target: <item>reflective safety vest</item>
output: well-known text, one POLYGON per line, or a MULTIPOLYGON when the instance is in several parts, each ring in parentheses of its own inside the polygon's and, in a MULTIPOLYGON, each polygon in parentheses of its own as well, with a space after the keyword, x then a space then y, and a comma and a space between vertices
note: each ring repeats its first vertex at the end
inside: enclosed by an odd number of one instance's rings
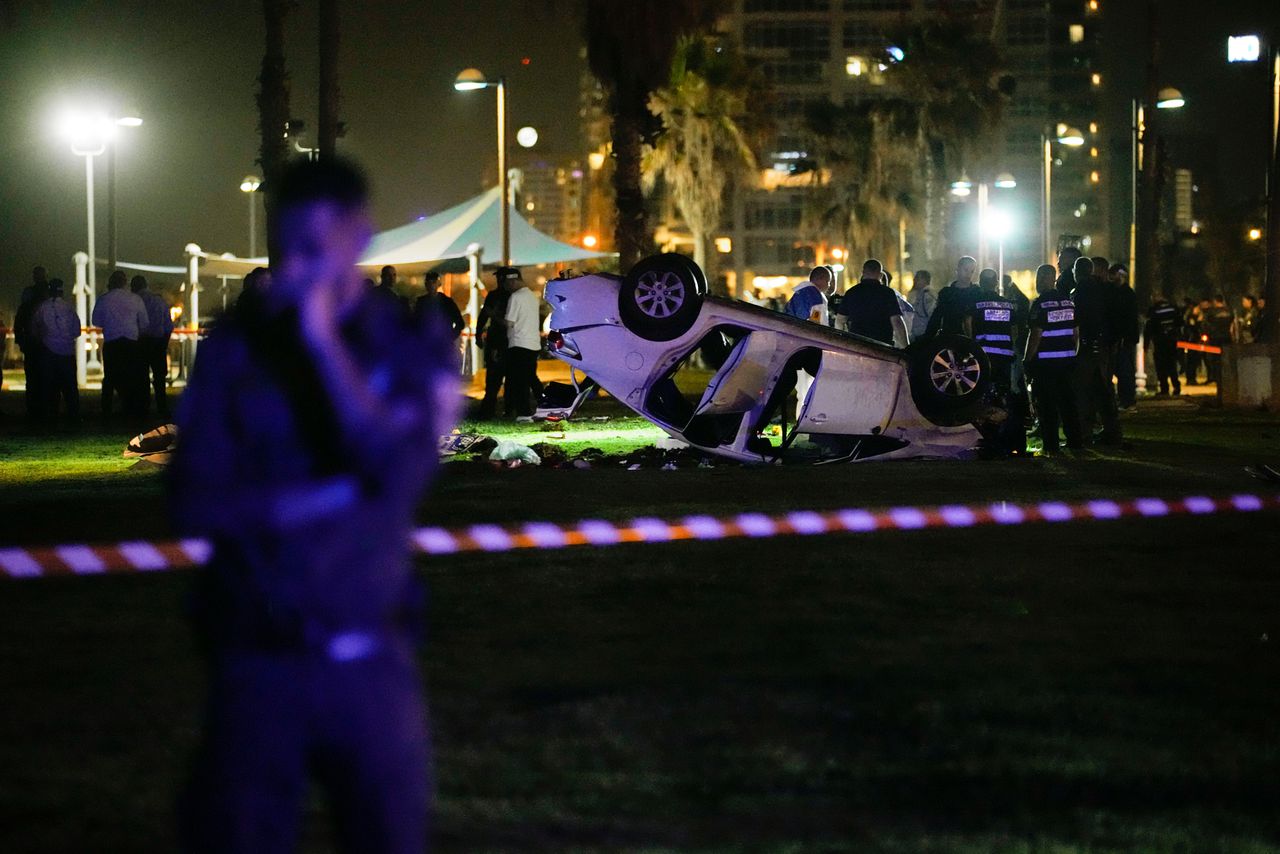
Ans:
POLYGON ((1073 339, 1077 326, 1074 300, 1063 296, 1055 291, 1040 296, 1032 303, 1029 314, 1030 328, 1042 330, 1036 357, 1037 361, 1060 360, 1074 358, 1076 354, 1073 339))
POLYGON ((1013 338, 1015 305, 1013 301, 995 294, 983 294, 975 302, 971 313, 974 337, 989 356, 1011 358, 1015 355, 1013 338))
POLYGON ((1181 313, 1178 308, 1166 301, 1162 301, 1152 306, 1149 312, 1149 335, 1162 341, 1173 343, 1178 339, 1182 322, 1181 313))

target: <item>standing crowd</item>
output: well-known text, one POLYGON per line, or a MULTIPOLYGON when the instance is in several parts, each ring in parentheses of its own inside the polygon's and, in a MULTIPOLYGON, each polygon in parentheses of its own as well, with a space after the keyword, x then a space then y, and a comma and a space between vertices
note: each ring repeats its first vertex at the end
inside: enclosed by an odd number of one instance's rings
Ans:
MULTIPOLYGON (((149 290, 146 278, 139 275, 128 282, 125 272, 116 269, 109 278, 108 291, 95 302, 91 322, 101 329, 103 374, 101 413, 105 420, 113 415, 115 398, 119 396, 124 413, 138 422, 148 417, 153 389, 157 416, 167 419, 168 348, 173 326, 168 305, 161 296, 149 290)), ((81 320, 65 295, 65 283, 60 277, 49 278, 44 266, 33 269, 32 284, 24 288, 14 322, 14 339, 23 356, 26 412, 31 425, 43 428, 56 423, 60 415, 70 427, 80 424, 80 404, 76 368, 76 346, 83 346, 81 320)))
MULTIPOLYGON (((1128 282, 1127 267, 1084 255, 1072 246, 1059 253, 1057 268, 1043 264, 1036 272, 1036 298, 1029 301, 1010 280, 991 269, 980 270, 974 257, 961 257, 952 283, 935 293, 929 270, 916 271, 911 291, 904 298, 891 288, 889 276, 877 259, 865 261, 858 282, 840 296, 835 295, 833 270, 817 266, 783 309, 792 316, 834 326, 892 347, 905 348, 912 340, 960 334, 976 341, 991 364, 993 395, 1009 415, 987 438, 992 448, 1008 453, 1025 453, 1029 417, 1035 415, 1044 453, 1055 453, 1059 449, 1061 429, 1069 449, 1082 449, 1088 441, 1116 447, 1124 442, 1118 412, 1136 405, 1136 355, 1142 329, 1136 298, 1128 282)), ((1158 294, 1147 316, 1145 331, 1153 345, 1162 394, 1179 393, 1176 371, 1177 342, 1184 333, 1177 314, 1158 294)))

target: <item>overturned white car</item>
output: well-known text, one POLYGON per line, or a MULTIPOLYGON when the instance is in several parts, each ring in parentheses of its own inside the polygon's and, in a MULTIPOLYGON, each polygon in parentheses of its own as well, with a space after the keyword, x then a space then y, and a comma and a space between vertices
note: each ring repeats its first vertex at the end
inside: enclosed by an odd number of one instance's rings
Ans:
POLYGON ((942 336, 918 342, 904 350, 742 302, 708 295, 705 276, 695 263, 681 255, 667 254, 643 259, 625 277, 599 274, 550 281, 544 295, 552 308, 548 350, 672 436, 708 452, 745 462, 776 462, 787 456, 801 456, 797 439, 827 460, 959 456, 978 446, 982 437, 974 423, 989 414, 990 366, 977 342, 958 336, 942 336), (781 432, 773 442, 761 434, 776 417, 781 419, 781 432), (682 373, 704 378, 694 393, 682 373), (713 372, 708 382, 695 365, 699 361, 713 372), (795 405, 787 403, 792 388, 802 391, 795 405))

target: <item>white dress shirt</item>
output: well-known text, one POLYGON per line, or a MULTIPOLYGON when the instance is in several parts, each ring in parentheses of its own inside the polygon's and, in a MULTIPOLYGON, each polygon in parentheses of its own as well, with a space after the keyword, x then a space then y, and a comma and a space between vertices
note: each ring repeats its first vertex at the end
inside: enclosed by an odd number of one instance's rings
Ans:
POLYGON ((505 318, 508 328, 508 347, 525 349, 537 351, 541 349, 539 326, 538 297, 527 287, 522 287, 512 293, 509 300, 505 318))
POLYGON ((93 324, 102 328, 104 340, 108 342, 119 339, 138 340, 141 330, 148 326, 148 315, 145 305, 140 297, 126 288, 120 287, 109 291, 97 299, 92 316, 93 324))

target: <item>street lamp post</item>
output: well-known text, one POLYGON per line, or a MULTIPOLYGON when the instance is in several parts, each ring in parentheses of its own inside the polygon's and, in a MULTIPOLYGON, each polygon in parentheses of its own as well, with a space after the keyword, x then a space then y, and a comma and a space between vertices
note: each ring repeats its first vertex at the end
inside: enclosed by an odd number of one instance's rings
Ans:
POLYGON ((249 248, 248 257, 256 258, 256 200, 255 193, 261 185, 261 179, 254 175, 247 175, 240 185, 240 190, 246 194, 248 198, 249 248))
POLYGON ((1055 133, 1050 133, 1048 129, 1042 134, 1043 161, 1042 168, 1043 175, 1042 212, 1042 237, 1044 245, 1044 257, 1049 264, 1055 262, 1055 248, 1052 234, 1051 215, 1052 183, 1052 144, 1054 140, 1067 147, 1081 147, 1085 141, 1083 134, 1079 130, 1059 124, 1055 133))
POLYGON ((467 68, 460 72, 455 79, 454 88, 458 91, 470 91, 486 88, 496 88, 497 116, 497 140, 499 177, 501 200, 501 264, 510 265, 510 216, 509 179, 507 165, 506 120, 506 91, 505 78, 501 77, 490 81, 479 69, 467 68))

